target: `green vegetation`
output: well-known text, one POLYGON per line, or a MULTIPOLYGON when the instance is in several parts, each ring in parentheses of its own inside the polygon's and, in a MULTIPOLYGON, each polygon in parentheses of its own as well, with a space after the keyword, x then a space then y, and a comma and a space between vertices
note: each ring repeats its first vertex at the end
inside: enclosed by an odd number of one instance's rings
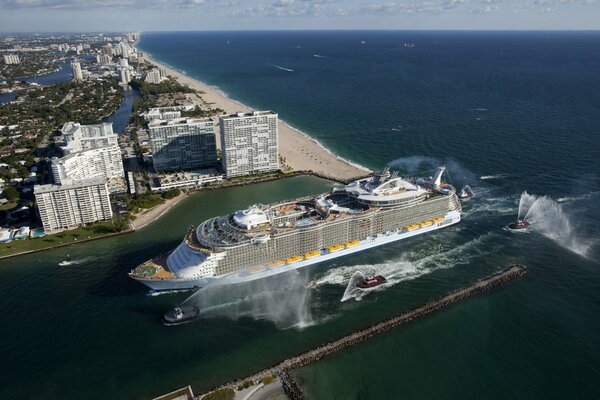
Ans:
POLYGON ((41 238, 21 240, 15 240, 8 243, 0 244, 0 257, 25 252, 46 249, 67 244, 74 244, 82 241, 96 238, 123 231, 127 229, 128 225, 123 225, 118 221, 115 221, 121 217, 115 217, 115 219, 108 221, 103 221, 88 225, 75 229, 55 234, 47 235, 41 238))
POLYGON ((247 380, 245 381, 237 387, 238 392, 239 391, 250 387, 254 385, 255 384, 254 381, 250 380, 247 380))
POLYGON ((215 391, 207 395, 202 398, 204 400, 233 400, 235 397, 235 392, 233 389, 229 388, 224 388, 215 391))
POLYGON ((171 189, 171 190, 164 192, 160 194, 153 193, 137 194, 133 196, 126 198, 127 206, 128 211, 136 213, 140 211, 140 209, 149 209, 163 203, 167 199, 171 199, 179 195, 182 192, 178 189, 171 189))
MULTIPOLYGON (((46 74, 59 69, 53 61, 55 55, 49 51, 43 51, 41 52, 17 52, 13 53, 20 57, 20 64, 0 64, 0 80, 8 79, 12 80, 23 77, 46 74)), ((3 53, 4 54, 11 54, 11 52, 3 53)))
POLYGON ((166 199, 171 199, 176 197, 182 192, 178 189, 172 189, 162 193, 162 197, 166 199))
POLYGON ((14 203, 19 199, 19 192, 12 185, 8 185, 4 187, 3 192, 4 196, 9 202, 14 203))
POLYGON ((274 378, 274 376, 273 375, 269 375, 264 377, 263 376, 262 383, 265 385, 267 385, 273 382, 274 378))

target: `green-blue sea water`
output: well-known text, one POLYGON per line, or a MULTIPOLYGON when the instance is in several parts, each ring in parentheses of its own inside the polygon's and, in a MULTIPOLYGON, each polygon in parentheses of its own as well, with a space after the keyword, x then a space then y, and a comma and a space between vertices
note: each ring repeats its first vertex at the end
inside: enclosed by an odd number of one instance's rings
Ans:
POLYGON ((0 331, 0 398, 148 398, 188 384, 199 391, 273 364, 282 359, 418 305, 515 262, 525 264, 531 273, 518 281, 293 372, 310 399, 456 398, 539 399, 600 398, 600 263, 600 206, 600 34, 592 32, 231 32, 217 33, 144 33, 139 46, 159 60, 220 88, 231 97, 256 108, 274 109, 288 123, 304 131, 344 158, 376 170, 390 163, 409 175, 427 173, 444 162, 455 185, 470 184, 477 197, 464 204, 463 222, 451 228, 342 259, 235 292, 195 295, 207 312, 198 322, 175 328, 162 327, 160 320, 163 311, 187 297, 185 293, 148 297, 144 288, 126 277, 128 271, 142 261, 176 246, 189 224, 253 204, 330 190, 331 182, 304 177, 241 188, 195 193, 157 222, 133 234, 57 250, 0 261, 0 284, 4 298, 4 316, 0 331), (356 271, 385 274, 390 283, 360 298, 341 302, 349 277, 356 271), (533 226, 527 233, 515 234, 503 228, 516 217, 520 201, 533 226), (83 263, 66 268, 56 266, 69 253, 83 263), (310 279, 320 284, 316 290, 303 287, 310 279), (415 48, 404 48, 404 42, 415 42, 415 48))

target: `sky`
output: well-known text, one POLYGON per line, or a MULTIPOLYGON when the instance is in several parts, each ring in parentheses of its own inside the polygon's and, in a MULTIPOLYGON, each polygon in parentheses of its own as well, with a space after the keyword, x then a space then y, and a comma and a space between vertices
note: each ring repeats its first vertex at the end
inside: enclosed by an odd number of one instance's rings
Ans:
POLYGON ((504 30, 537 29, 549 30, 600 29, 600 0, 408 0, 168 0, 0 0, 0 32, 53 32, 136 31, 215 30, 240 30, 317 29, 463 29, 472 30, 497 29, 504 30))

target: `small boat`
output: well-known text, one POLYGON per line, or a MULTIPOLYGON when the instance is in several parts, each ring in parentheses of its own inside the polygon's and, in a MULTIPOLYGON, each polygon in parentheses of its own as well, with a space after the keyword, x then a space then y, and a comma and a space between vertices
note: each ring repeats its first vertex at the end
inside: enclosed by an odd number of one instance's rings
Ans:
POLYGON ((356 286, 359 288, 364 289, 371 288, 382 284, 387 282, 387 281, 383 276, 379 275, 373 277, 364 279, 357 282, 356 286))
POLYGON ((466 200, 470 199, 474 197, 474 194, 470 186, 467 185, 463 187, 459 193, 458 196, 461 200, 466 200))
POLYGON ((163 321, 164 325, 168 326, 172 326, 184 324, 192 321, 198 318, 200 314, 198 307, 194 306, 178 306, 167 312, 163 315, 163 321))
POLYGON ((69 254, 67 254, 67 259, 63 261, 62 261, 57 265, 62 266, 68 266, 72 264, 73 263, 71 259, 69 254))
POLYGON ((511 230, 520 230, 528 228, 530 224, 527 221, 518 219, 518 220, 514 222, 509 224, 508 227, 511 230))
POLYGON ((317 282, 313 280, 308 283, 307 282, 306 288, 311 289, 317 289, 318 287, 318 286, 317 282))

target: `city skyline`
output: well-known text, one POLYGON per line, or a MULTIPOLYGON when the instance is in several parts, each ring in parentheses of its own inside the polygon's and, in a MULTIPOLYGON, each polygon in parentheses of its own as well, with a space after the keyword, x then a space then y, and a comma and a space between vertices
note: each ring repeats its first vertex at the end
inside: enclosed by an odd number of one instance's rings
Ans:
POLYGON ((438 0, 416 1, 354 0, 247 0, 220 1, 214 0, 180 0, 169 2, 154 0, 146 2, 135 0, 121 0, 84 2, 77 0, 0 0, 1 13, 0 20, 1 32, 64 32, 140 30, 155 31, 202 30, 273 30, 308 29, 356 29, 499 30, 593 30, 600 29, 600 2, 596 0, 540 0, 522 1, 500 0, 438 0))

